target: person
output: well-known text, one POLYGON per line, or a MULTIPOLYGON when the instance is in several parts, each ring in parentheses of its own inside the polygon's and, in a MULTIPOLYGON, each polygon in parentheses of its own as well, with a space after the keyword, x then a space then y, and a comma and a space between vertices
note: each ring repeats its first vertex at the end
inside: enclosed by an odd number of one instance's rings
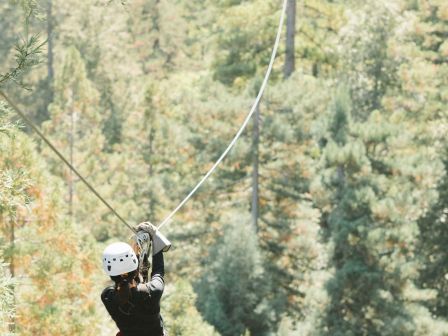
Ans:
MULTIPOLYGON (((105 287, 101 295, 101 299, 106 309, 116 324, 120 331, 116 336, 166 336, 166 332, 164 326, 162 317, 160 313, 160 302, 164 289, 164 260, 163 253, 164 249, 156 250, 153 245, 152 266, 152 271, 149 283, 139 283, 141 279, 138 266, 138 259, 132 247, 128 244, 122 242, 118 242, 107 246, 103 253, 103 266, 105 271, 111 278, 114 282, 114 286, 105 287)), ((148 232, 153 242, 158 240, 158 233, 157 228, 153 225, 149 223, 142 223, 137 226, 138 231, 142 230, 148 232)))

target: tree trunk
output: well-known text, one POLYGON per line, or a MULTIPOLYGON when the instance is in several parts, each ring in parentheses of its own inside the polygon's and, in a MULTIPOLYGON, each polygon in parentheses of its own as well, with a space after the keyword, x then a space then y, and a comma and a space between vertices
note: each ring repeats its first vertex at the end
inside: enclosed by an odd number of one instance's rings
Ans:
MULTIPOLYGON (((52 14, 52 0, 48 0, 47 11, 47 42, 48 46, 47 51, 47 78, 48 92, 46 104, 45 109, 49 110, 48 109, 48 105, 53 101, 54 95, 53 87, 54 79, 54 70, 53 47, 53 32, 54 22, 52 14)), ((47 118, 49 114, 47 110, 47 118)))
POLYGON ((337 197, 340 201, 341 200, 341 196, 344 190, 345 184, 345 170, 343 166, 341 165, 340 164, 337 168, 338 187, 337 188, 338 192, 337 193, 337 197))
MULTIPOLYGON (((71 106, 70 121, 70 127, 69 146, 70 164, 74 166, 74 153, 75 131, 75 113, 73 110, 73 106, 71 106)), ((74 188, 74 180, 73 173, 70 169, 69 172, 69 215, 71 219, 72 221, 74 213, 73 210, 74 188)))
POLYGON ((252 224, 256 232, 258 229, 259 207, 259 140, 260 132, 259 128, 260 114, 260 108, 257 104, 253 121, 253 146, 252 150, 253 158, 252 188, 252 206, 251 210, 252 218, 252 224))
MULTIPOLYGON (((16 224, 14 220, 10 220, 10 253, 10 263, 9 265, 10 275, 13 279, 15 276, 15 262, 14 258, 15 248, 15 224, 16 224)), ((13 315, 10 319, 9 330, 11 333, 15 333, 16 329, 15 317, 13 315)), ((13 306, 16 307, 16 303, 15 286, 13 283, 11 286, 12 287, 13 299, 13 306)))
POLYGON ((14 278, 15 276, 14 254, 15 244, 15 224, 14 220, 10 220, 10 249, 11 251, 9 268, 11 277, 14 278))
POLYGON ((294 72, 295 68, 295 41, 296 19, 296 0, 288 0, 287 9, 287 28, 286 41, 285 56, 284 73, 284 77, 287 78, 294 72))
MULTIPOLYGON (((149 160, 148 165, 148 172, 149 178, 153 177, 154 173, 153 161, 154 149, 155 131, 156 131, 154 126, 153 125, 154 120, 151 120, 151 125, 149 134, 148 139, 148 156, 149 160)), ((149 213, 148 215, 150 220, 155 220, 154 215, 155 217, 155 204, 156 202, 155 193, 153 190, 149 190, 149 213)))

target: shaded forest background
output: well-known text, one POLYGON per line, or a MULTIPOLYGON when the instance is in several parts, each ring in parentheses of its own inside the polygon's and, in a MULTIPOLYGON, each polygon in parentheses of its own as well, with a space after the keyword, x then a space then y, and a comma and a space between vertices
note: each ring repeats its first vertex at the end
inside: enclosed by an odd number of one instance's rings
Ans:
MULTIPOLYGON (((163 231, 175 246, 166 256, 167 288, 161 305, 170 335, 332 335, 448 335, 448 141, 448 2, 444 0, 383 0, 379 1, 321 0, 288 0, 287 21, 274 71, 253 123, 216 173, 163 231)), ((158 224, 184 197, 221 154, 247 114, 265 72, 273 44, 281 8, 281 0, 90 0, 24 0, 0 2, 0 89, 15 101, 112 205, 131 223, 149 220, 158 224)), ((131 234, 20 120, 6 102, 0 99, 0 334, 5 335, 113 335, 116 329, 98 298, 107 281, 100 264, 101 250, 112 241, 127 240, 131 234)))

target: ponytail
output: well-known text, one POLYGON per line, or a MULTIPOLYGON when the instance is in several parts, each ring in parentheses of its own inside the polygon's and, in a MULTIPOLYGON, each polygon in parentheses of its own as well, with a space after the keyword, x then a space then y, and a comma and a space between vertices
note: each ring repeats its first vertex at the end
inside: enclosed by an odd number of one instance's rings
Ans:
POLYGON ((121 282, 116 285, 116 287, 118 294, 120 305, 124 305, 128 303, 131 295, 131 293, 128 279, 123 279, 121 282))
POLYGON ((113 276, 111 277, 112 279, 115 283, 115 288, 118 294, 118 297, 120 305, 124 305, 128 304, 131 297, 131 288, 130 286, 132 282, 135 278, 138 272, 134 271, 129 273, 126 277, 118 276, 113 276))

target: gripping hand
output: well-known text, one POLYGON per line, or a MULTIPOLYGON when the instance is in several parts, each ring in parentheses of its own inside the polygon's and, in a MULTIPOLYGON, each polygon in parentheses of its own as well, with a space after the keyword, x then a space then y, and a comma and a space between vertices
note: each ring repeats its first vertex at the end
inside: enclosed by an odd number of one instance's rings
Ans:
POLYGON ((153 249, 152 247, 153 255, 154 255, 160 252, 161 251, 165 252, 168 251, 171 246, 171 242, 157 229, 157 227, 149 222, 143 222, 138 225, 136 229, 139 231, 141 230, 147 232, 151 237, 153 244, 153 249))
POLYGON ((149 222, 143 222, 138 225, 136 229, 138 230, 136 231, 144 231, 150 234, 150 235, 153 240, 155 236, 157 231, 157 227, 151 223, 149 222))

